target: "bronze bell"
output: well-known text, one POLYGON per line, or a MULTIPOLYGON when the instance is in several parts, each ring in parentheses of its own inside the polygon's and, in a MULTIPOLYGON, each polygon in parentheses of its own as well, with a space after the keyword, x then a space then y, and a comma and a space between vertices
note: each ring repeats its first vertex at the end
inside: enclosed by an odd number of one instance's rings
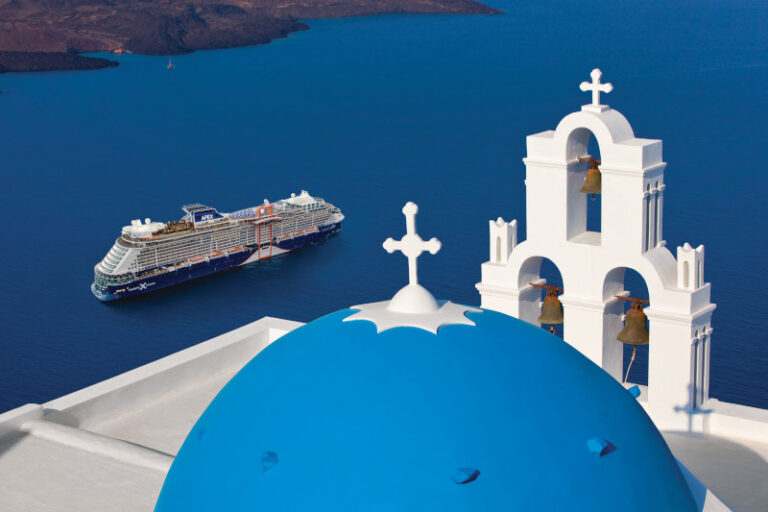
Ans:
POLYGON ((646 316, 643 311, 641 301, 633 300, 630 308, 627 312, 625 318, 625 323, 624 327, 617 336, 617 340, 623 343, 633 345, 645 345, 649 344, 649 333, 646 326, 646 316))
POLYGON ((648 303, 647 300, 637 298, 616 296, 621 300, 630 301, 631 305, 625 316, 625 323, 624 327, 617 336, 617 340, 623 343, 628 344, 633 346, 632 354, 623 382, 627 382, 629 373, 635 358, 637 350, 637 346, 649 344, 649 333, 646 326, 646 321, 647 317, 643 311, 643 303, 648 303))
POLYGON ((589 161, 589 167, 586 174, 585 180, 580 192, 590 194, 593 201, 595 199, 595 195, 601 193, 601 174, 597 164, 600 164, 600 160, 590 157, 588 158, 579 158, 580 161, 589 161))
POLYGON ((552 325, 559 324, 563 324, 563 309, 558 297, 556 288, 548 286, 546 295, 543 302, 541 315, 537 320, 539 323, 552 325))

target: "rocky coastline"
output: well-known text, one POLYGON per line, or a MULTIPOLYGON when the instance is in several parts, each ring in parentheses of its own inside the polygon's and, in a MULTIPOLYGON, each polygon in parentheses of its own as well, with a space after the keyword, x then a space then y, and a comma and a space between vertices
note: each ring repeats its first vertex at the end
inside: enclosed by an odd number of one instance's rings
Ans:
POLYGON ((302 20, 394 13, 499 14, 497 10, 473 0, 292 0, 277 2, 273 0, 232 0, 231 5, 209 0, 0 0, 0 72, 71 70, 86 70, 117 66, 117 61, 80 55, 87 52, 128 52, 149 55, 172 55, 204 50, 263 44, 310 27, 302 20))

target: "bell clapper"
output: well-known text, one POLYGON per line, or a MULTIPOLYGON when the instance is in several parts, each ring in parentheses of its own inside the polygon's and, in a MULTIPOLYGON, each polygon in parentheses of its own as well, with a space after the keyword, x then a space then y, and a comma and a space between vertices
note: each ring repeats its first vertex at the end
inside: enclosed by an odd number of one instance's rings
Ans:
POLYGON ((647 318, 643 310, 643 304, 649 304, 649 300, 631 297, 615 296, 618 299, 631 302, 630 307, 625 316, 625 323, 624 327, 619 333, 616 339, 625 344, 633 345, 633 350, 632 354, 623 383, 626 383, 633 362, 635 358, 638 345, 645 345, 649 344, 649 333, 646 324, 647 318))

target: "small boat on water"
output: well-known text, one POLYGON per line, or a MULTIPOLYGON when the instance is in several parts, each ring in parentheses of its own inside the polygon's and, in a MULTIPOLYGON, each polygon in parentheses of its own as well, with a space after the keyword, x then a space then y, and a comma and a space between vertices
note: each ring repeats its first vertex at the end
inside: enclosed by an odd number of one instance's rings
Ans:
POLYGON ((172 62, 172 59, 169 55, 169 60, 167 65, 167 69, 171 70, 175 68, 175 66, 172 62))

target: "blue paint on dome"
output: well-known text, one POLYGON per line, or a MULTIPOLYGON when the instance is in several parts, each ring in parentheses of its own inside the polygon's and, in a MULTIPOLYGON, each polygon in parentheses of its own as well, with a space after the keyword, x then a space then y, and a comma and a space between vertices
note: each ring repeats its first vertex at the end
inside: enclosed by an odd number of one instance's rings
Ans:
POLYGON ((640 406, 622 386, 563 341, 534 326, 495 312, 467 313, 478 326, 452 325, 442 327, 437 334, 401 326, 378 334, 372 322, 341 322, 353 312, 345 309, 316 320, 282 337, 249 362, 220 392, 190 432, 167 477, 156 507, 157 512, 204 510, 322 511, 487 510, 571 510, 674 511, 695 510, 694 502, 675 461, 658 431, 640 406), (595 458, 585 446, 586 439, 609 439, 616 448, 609 456, 595 458), (481 476, 467 485, 455 485, 456 468, 473 468, 481 476), (279 454, 279 462, 263 471, 264 453, 279 454))

